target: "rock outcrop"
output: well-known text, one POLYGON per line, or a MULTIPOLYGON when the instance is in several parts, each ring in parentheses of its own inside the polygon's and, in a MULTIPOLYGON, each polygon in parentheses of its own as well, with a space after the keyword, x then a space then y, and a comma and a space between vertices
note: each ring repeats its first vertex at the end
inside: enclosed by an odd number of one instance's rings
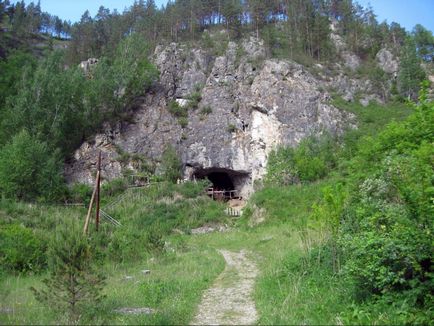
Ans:
POLYGON ((96 136, 93 141, 84 143, 76 152, 73 161, 66 166, 65 173, 68 181, 90 183, 94 174, 97 154, 101 149, 103 174, 108 179, 120 176, 124 168, 135 169, 133 160, 121 161, 119 151, 143 155, 158 162, 167 144, 174 146, 182 160, 185 178, 203 177, 210 173, 226 173, 243 196, 247 196, 252 192, 253 182, 264 177, 269 153, 279 145, 297 145, 304 137, 325 131, 340 133, 352 122, 352 116, 334 107, 330 102, 330 97, 323 89, 325 85, 300 65, 287 60, 265 60, 265 51, 262 41, 252 38, 238 45, 229 41, 225 55, 214 58, 204 50, 198 49, 189 50, 178 44, 156 47, 154 62, 160 70, 160 81, 149 94, 138 100, 131 119, 106 128, 104 133, 96 136), (201 93, 201 99, 197 109, 189 109, 188 125, 183 128, 166 108, 172 99, 184 104, 190 101, 190 95, 199 89, 201 93))
POLYGON ((384 48, 377 53, 376 58, 379 67, 385 72, 391 74, 396 74, 398 71, 399 67, 399 63, 398 61, 392 53, 388 50, 384 48))

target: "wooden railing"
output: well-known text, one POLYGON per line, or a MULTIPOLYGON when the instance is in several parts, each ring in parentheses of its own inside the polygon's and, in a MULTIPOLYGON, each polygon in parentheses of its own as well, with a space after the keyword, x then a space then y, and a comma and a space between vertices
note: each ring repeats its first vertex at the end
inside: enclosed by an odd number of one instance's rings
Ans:
POLYGON ((239 194, 238 190, 216 190, 213 188, 208 188, 207 191, 207 195, 211 197, 213 198, 211 199, 222 200, 227 200, 239 198, 239 194))

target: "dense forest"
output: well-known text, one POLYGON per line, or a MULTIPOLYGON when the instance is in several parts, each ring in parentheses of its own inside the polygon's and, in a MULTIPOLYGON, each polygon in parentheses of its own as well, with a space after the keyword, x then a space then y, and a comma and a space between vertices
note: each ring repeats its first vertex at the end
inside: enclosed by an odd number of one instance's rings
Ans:
MULTIPOLYGON (((434 38, 432 32, 417 24, 410 33, 397 23, 378 22, 372 8, 365 8, 351 0, 174 0, 159 8, 153 0, 138 0, 122 12, 101 7, 94 18, 86 11, 79 22, 70 23, 42 11, 40 3, 0 1, 0 323, 15 324, 91 323, 112 324, 187 324, 191 321, 201 295, 223 269, 224 264, 216 249, 249 250, 256 259, 261 272, 255 284, 255 300, 262 324, 431 324, 434 316, 432 269, 432 252, 434 177, 434 109, 427 74, 434 65, 434 38), (341 60, 331 39, 332 32, 341 35, 349 50, 361 58, 362 64, 358 70, 345 72, 353 77, 369 79, 379 89, 389 84, 383 103, 371 103, 366 107, 333 94, 332 105, 357 117, 358 128, 339 136, 327 134, 307 137, 296 147, 278 147, 270 154, 265 178, 247 204, 242 217, 234 220, 223 214, 226 206, 205 196, 206 182, 175 184, 181 173, 180 161, 172 147, 166 150, 161 160, 161 173, 150 171, 157 186, 130 192, 127 177, 106 182, 102 187, 103 206, 116 202, 108 212, 118 218, 123 227, 103 224, 99 232, 82 237, 82 222, 93 190, 86 184, 66 185, 63 174, 64 165, 82 143, 101 131, 104 124, 128 119, 136 99, 157 88, 159 73, 151 59, 157 45, 177 42, 206 49, 215 56, 221 55, 229 41, 239 42, 253 36, 264 40, 267 58, 297 61, 309 69, 319 63, 333 73, 333 64, 341 60), (400 59, 397 76, 387 74, 375 65, 377 53, 385 47, 400 59), (114 310, 126 304, 156 308, 152 314, 121 317, 114 310), (212 223, 230 225, 228 233, 193 236, 192 229, 212 223), (79 63, 90 58, 98 58, 98 64, 84 72, 79 63), (80 203, 85 207, 62 207, 65 202, 80 203), (150 275, 140 272, 144 268, 152 269, 150 275)), ((152 165, 145 157, 137 157, 145 165, 152 165)))

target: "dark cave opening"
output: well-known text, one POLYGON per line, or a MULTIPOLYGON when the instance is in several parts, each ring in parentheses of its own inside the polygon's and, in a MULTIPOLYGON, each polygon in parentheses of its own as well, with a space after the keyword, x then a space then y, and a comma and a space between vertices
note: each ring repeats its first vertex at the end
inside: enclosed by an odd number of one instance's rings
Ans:
POLYGON ((200 168, 201 169, 196 169, 193 175, 193 178, 198 179, 206 179, 210 181, 210 189, 208 189, 208 194, 216 199, 226 199, 239 198, 240 194, 239 192, 248 178, 249 174, 245 172, 237 171, 229 169, 221 168, 208 168, 204 169, 200 168))
POLYGON ((223 172, 211 172, 206 176, 211 183, 213 184, 213 188, 217 190, 227 190, 225 191, 234 190, 235 188, 231 178, 227 173, 223 172))

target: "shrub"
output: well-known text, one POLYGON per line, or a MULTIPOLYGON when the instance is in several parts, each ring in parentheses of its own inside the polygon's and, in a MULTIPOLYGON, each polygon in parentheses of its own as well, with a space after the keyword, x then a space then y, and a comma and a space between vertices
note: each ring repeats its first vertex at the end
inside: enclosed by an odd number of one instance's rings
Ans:
POLYGON ((188 198, 195 198, 200 196, 204 194, 204 190, 208 187, 209 183, 209 181, 205 180, 201 180, 197 182, 187 182, 177 187, 177 192, 179 192, 183 197, 188 198))
POLYGON ((163 153, 162 157, 161 168, 163 179, 167 181, 173 182, 175 183, 181 176, 181 162, 175 150, 172 146, 168 146, 163 153))
POLYGON ((52 201, 60 198, 64 193, 64 182, 62 176, 62 165, 58 153, 54 153, 50 152, 46 144, 39 141, 30 135, 27 131, 23 130, 13 137, 11 141, 0 150, 0 190, 3 195, 8 198, 19 199, 28 201, 37 199, 45 201, 52 201))
POLYGON ((179 105, 177 101, 175 100, 171 100, 173 101, 170 101, 167 108, 170 113, 174 116, 178 118, 185 117, 189 116, 188 115, 187 109, 186 109, 179 105))
POLYGON ((211 106, 207 105, 208 106, 204 106, 201 111, 202 116, 203 115, 207 115, 212 113, 212 109, 211 106))
POLYGON ((271 152, 269 158, 267 166, 267 171, 266 180, 268 183, 275 184, 288 185, 299 182, 298 173, 292 159, 293 159, 294 149, 290 147, 281 147, 271 152))
POLYGON ((135 261, 139 260, 143 258, 147 251, 147 242, 148 240, 146 231, 145 231, 134 226, 129 228, 127 225, 124 225, 120 228, 118 228, 114 231, 108 244, 108 251, 110 259, 119 262, 131 261, 135 261))
POLYGON ((38 271, 46 264, 46 245, 44 241, 31 230, 20 225, 13 224, 0 227, 0 265, 6 270, 19 272, 38 271))
POLYGON ((236 131, 236 126, 233 124, 229 124, 227 128, 228 132, 232 133, 236 131))
POLYGON ((188 125, 188 119, 185 117, 180 117, 179 119, 178 117, 178 122, 182 128, 186 128, 188 125))
POLYGON ((101 188, 102 192, 102 196, 106 197, 107 196, 115 196, 120 194, 124 192, 128 187, 128 183, 127 179, 123 178, 118 178, 107 182, 103 184, 101 188))
POLYGON ((50 276, 44 280, 45 288, 39 290, 31 288, 37 300, 60 312, 67 311, 68 317, 68 323, 78 323, 83 313, 87 310, 89 306, 95 307, 102 299, 101 291, 104 285, 104 276, 96 270, 93 265, 93 259, 95 248, 91 247, 87 239, 81 234, 80 230, 73 228, 66 228, 59 231, 50 244, 48 252, 50 276))
POLYGON ((359 145, 358 154, 350 161, 348 174, 352 176, 350 186, 349 198, 340 216, 340 231, 339 240, 344 257, 343 271, 348 281, 354 284, 354 292, 359 299, 375 296, 405 295, 410 306, 428 307, 432 301, 432 237, 434 209, 432 203, 434 192, 432 185, 433 175, 432 160, 434 153, 432 145, 433 140, 434 111, 433 103, 426 99, 426 95, 423 91, 419 103, 415 108, 415 112, 403 122, 389 124, 378 136, 363 140, 359 145))
POLYGON ((147 246, 148 250, 152 252, 160 253, 164 250, 165 242, 163 236, 165 232, 158 222, 149 226, 147 232, 146 231, 147 239, 147 246))
POLYGON ((338 150, 338 143, 329 135, 324 135, 320 137, 310 137, 301 141, 298 147, 294 148, 288 147, 281 147, 271 153, 268 164, 266 181, 273 183, 278 183, 286 185, 301 181, 308 182, 314 181, 324 177, 335 167, 337 160, 336 153, 338 150))
POLYGON ((81 183, 77 183, 72 185, 69 190, 69 199, 74 203, 82 203, 86 206, 89 204, 90 198, 92 194, 92 187, 86 184, 81 183))
POLYGON ((197 109, 200 102, 202 98, 201 91, 201 85, 197 85, 196 84, 195 91, 188 96, 188 98, 189 102, 188 107, 194 110, 197 109))

